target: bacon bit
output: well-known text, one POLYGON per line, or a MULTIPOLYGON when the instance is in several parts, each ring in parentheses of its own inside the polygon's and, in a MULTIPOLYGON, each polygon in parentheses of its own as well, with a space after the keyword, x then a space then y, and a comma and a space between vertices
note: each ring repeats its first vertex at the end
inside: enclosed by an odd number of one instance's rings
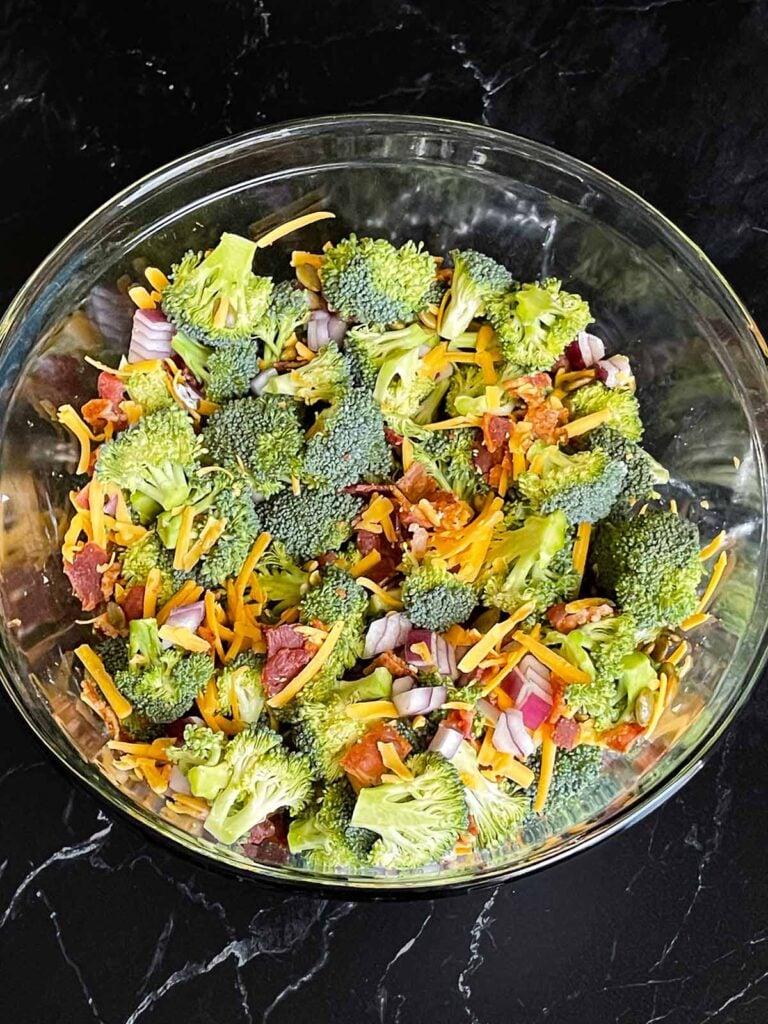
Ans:
POLYGON ((549 718, 549 722, 555 724, 560 717, 567 717, 568 708, 565 698, 568 684, 553 673, 550 678, 553 705, 549 718))
POLYGON ((631 723, 623 723, 601 734, 600 738, 602 742, 612 750, 622 753, 626 751, 644 730, 642 726, 631 723))
POLYGON ((70 581, 74 595, 80 600, 82 609, 86 611, 93 611, 103 599, 101 584, 101 573, 98 568, 108 563, 108 556, 105 550, 96 544, 89 542, 74 556, 73 562, 64 561, 63 566, 64 571, 70 581))
POLYGON ((511 422, 509 417, 495 415, 488 413, 484 413, 482 419, 482 428, 483 440, 486 450, 493 455, 497 450, 506 448, 511 430, 511 422))
POLYGON ((382 667, 388 670, 394 678, 410 675, 412 670, 408 663, 391 651, 387 651, 377 656, 368 666, 368 671, 373 671, 375 668, 382 667))
POLYGON ((317 648, 309 643, 306 638, 293 627, 288 625, 282 625, 275 627, 265 627, 264 632, 267 648, 267 657, 262 674, 262 682, 269 697, 274 696, 286 687, 311 660, 317 648))
POLYGON ((392 447, 397 448, 401 446, 403 441, 403 437, 391 428, 385 425, 384 430, 385 441, 392 447))
POLYGON ((341 766, 353 782, 355 781, 361 786, 368 786, 378 784, 386 770, 378 744, 383 743, 391 743, 400 759, 404 759, 411 751, 411 744, 403 738, 396 728, 388 722, 380 721, 371 726, 363 736, 354 744, 349 749, 341 760, 341 766))
POLYGON ((572 611, 567 608, 566 604, 560 603, 549 608, 545 614, 550 623, 558 632, 566 634, 589 622, 595 622, 614 614, 614 608, 609 604, 605 603, 572 611))
POLYGON ((395 483, 396 489, 410 502, 416 504, 423 498, 430 499, 440 490, 437 484, 427 473, 423 465, 415 461, 408 470, 395 483))
POLYGON ((139 619, 143 617, 144 598, 145 587, 143 585, 130 587, 122 604, 123 612, 127 621, 131 621, 135 619, 139 619))
POLYGON ((97 390, 99 397, 110 401, 115 408, 125 399, 125 386, 123 380, 115 374, 104 371, 100 373, 97 382, 97 390))
POLYGON ((547 405, 532 407, 526 412, 525 420, 532 424, 532 436, 536 439, 541 439, 547 444, 553 444, 557 443, 560 430, 567 416, 567 412, 563 409, 557 409, 547 405))
POLYGON ((96 713, 104 723, 111 739, 116 740, 120 737, 120 723, 116 714, 107 702, 96 685, 87 675, 81 682, 80 693, 81 700, 96 713))
POLYGON ((578 722, 572 719, 561 716, 556 721, 552 734, 552 739, 557 746, 566 750, 571 750, 579 743, 580 733, 580 726, 578 722))
POLYGON ((102 597, 105 602, 109 600, 113 594, 116 582, 119 577, 121 569, 120 563, 114 561, 108 565, 101 575, 101 591, 102 597))
POLYGON ((401 552, 398 544, 387 539, 384 534, 379 534, 364 530, 357 530, 356 535, 356 545, 360 554, 364 557, 375 551, 380 557, 378 563, 367 570, 368 578, 381 585, 387 581, 394 575, 401 560, 401 552))

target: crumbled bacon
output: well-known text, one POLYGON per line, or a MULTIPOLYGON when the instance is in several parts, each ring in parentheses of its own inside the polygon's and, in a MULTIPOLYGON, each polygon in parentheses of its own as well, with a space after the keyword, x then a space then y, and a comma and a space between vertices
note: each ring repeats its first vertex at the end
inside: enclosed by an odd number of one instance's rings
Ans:
POLYGON ((482 420, 483 443, 488 453, 493 454, 507 447, 509 435, 511 430, 511 422, 509 417, 484 413, 482 420))
POLYGON ((70 581, 74 595, 78 598, 84 611, 90 611, 96 608, 103 598, 101 586, 101 573, 98 566, 105 566, 108 560, 107 552, 98 545, 89 541, 75 556, 73 562, 64 561, 63 568, 70 581))
POLYGON ((103 430, 107 422, 112 422, 116 429, 121 429, 127 425, 127 419, 119 404, 125 399, 125 387, 123 381, 118 377, 107 372, 100 372, 97 387, 99 397, 90 400, 82 407, 81 412, 84 420, 95 430, 103 430))
POLYGON ((549 608, 546 613, 546 617, 555 630, 561 633, 568 633, 580 627, 589 622, 596 622, 615 613, 613 606, 607 603, 578 609, 574 611, 568 611, 566 604, 560 603, 549 608))
POLYGON ((120 726, 118 717, 109 705, 94 682, 87 675, 82 681, 80 694, 83 702, 95 712, 104 723, 111 739, 116 740, 120 737, 120 726))
POLYGON ((99 374, 97 385, 98 396, 108 400, 116 405, 125 399, 125 386, 121 378, 105 371, 99 374))
POLYGON ((385 668, 390 672, 394 678, 410 675, 412 670, 406 662, 392 651, 388 651, 379 655, 370 663, 369 668, 371 671, 379 666, 385 668))
POLYGON ((385 425, 384 430, 385 439, 389 445, 396 448, 402 446, 403 437, 391 428, 385 425))
POLYGON ((268 627, 264 630, 267 646, 267 656, 262 675, 262 682, 269 697, 280 692, 311 660, 314 654, 305 637, 292 626, 286 624, 275 627, 268 627))
POLYGON ((111 562, 101 575, 101 593, 104 601, 109 601, 113 594, 116 581, 120 575, 121 567, 119 562, 111 562))
POLYGON ((367 572, 368 578, 380 584, 386 581, 394 575, 401 560, 401 551, 396 542, 391 541, 382 533, 375 533, 365 530, 358 530, 356 534, 356 545, 362 557, 376 550, 380 555, 380 561, 367 572))
POLYGON ((556 745, 566 750, 571 750, 578 744, 580 736, 580 726, 577 721, 561 716, 556 723, 552 735, 553 740, 556 745))
POLYGON ((127 592, 122 605, 122 610, 126 620, 130 621, 136 619, 142 618, 143 614, 144 595, 145 587, 136 585, 130 588, 127 592))

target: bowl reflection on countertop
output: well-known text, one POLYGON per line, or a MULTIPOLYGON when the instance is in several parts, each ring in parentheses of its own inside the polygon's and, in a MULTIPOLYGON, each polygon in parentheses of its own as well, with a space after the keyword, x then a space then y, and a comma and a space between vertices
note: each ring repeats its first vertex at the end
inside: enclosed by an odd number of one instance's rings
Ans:
POLYGON ((647 204, 602 174, 551 149, 491 129, 422 118, 365 116, 329 118, 250 133, 203 149, 144 178, 96 212, 52 253, 12 303, 0 327, 0 372, 5 417, 0 452, 0 594, 3 616, 0 667, 9 694, 33 730, 72 771, 136 821, 215 864, 278 881, 387 892, 445 889, 519 874, 586 847, 649 812, 690 777, 741 706, 763 667, 768 603, 765 588, 765 447, 768 379, 760 333, 725 281, 692 243, 647 204), (265 250, 259 271, 282 273, 291 248, 313 249, 349 231, 423 241, 432 252, 471 246, 491 253, 523 279, 554 275, 588 298, 610 351, 624 351, 634 363, 649 450, 672 471, 674 498, 707 539, 726 527, 731 559, 713 608, 718 617, 691 635, 695 659, 650 742, 611 762, 599 784, 567 812, 530 824, 503 849, 454 860, 445 866, 407 874, 320 875, 255 849, 250 857, 207 841, 198 822, 175 815, 142 783, 112 768, 100 722, 78 698, 70 651, 88 633, 60 566, 59 551, 77 459, 76 444, 55 422, 55 408, 65 402, 78 406, 94 392, 96 372, 83 357, 106 358, 127 348, 132 310, 116 283, 150 265, 166 266, 188 248, 203 249, 223 230, 260 233, 291 217, 322 208, 336 211, 337 221, 315 224, 265 250))

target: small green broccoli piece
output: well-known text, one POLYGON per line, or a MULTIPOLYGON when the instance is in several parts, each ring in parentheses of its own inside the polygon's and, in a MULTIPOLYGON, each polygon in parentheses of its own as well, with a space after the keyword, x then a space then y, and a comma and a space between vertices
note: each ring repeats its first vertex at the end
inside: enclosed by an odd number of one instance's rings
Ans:
POLYGON ((279 617, 284 611, 297 605, 308 588, 310 573, 299 566, 288 553, 284 544, 278 540, 274 540, 259 561, 255 571, 262 594, 269 605, 269 613, 272 618, 279 617))
POLYGON ((163 544, 156 531, 150 530, 139 540, 121 553, 121 578, 128 587, 145 585, 150 570, 156 568, 160 570, 160 587, 158 593, 158 600, 161 604, 168 600, 184 581, 185 573, 173 569, 173 555, 163 544))
POLYGON ((259 516, 263 529, 282 543, 290 556, 301 562, 339 549, 352 534, 351 520, 363 509, 364 501, 360 498, 346 493, 323 489, 315 490, 304 489, 299 495, 286 491, 268 499, 259 506, 259 516))
POLYGON ((354 329, 347 334, 344 345, 344 356, 352 384, 356 387, 360 387, 372 392, 375 386, 379 368, 379 364, 371 353, 364 337, 360 337, 354 329))
POLYGON ((211 588, 222 585, 227 578, 233 578, 237 576, 252 546, 260 532, 260 521, 249 490, 244 481, 227 481, 227 474, 216 474, 224 479, 214 485, 214 496, 208 515, 214 518, 226 520, 226 529, 194 570, 196 578, 205 587, 211 588))
POLYGON ((649 510, 646 514, 619 521, 602 523, 596 533, 590 552, 590 561, 599 586, 617 599, 619 607, 632 613, 640 629, 649 630, 664 626, 675 627, 695 610, 697 602, 697 588, 703 572, 699 552, 700 542, 698 528, 670 511, 649 510))
POLYGON ((360 481, 377 481, 391 474, 392 460, 391 451, 385 439, 383 418, 377 403, 367 390, 353 387, 348 389, 338 401, 321 412, 316 421, 318 428, 307 442, 301 477, 315 486, 341 488, 360 481))
POLYGON ((129 662, 127 668, 116 673, 114 682, 118 689, 131 703, 136 711, 144 715, 153 723, 165 723, 174 721, 188 710, 197 694, 207 683, 212 673, 211 661, 208 655, 200 653, 188 654, 177 648, 164 649, 160 640, 156 619, 132 619, 129 628, 129 662))
POLYGON ((257 244, 237 235, 224 232, 218 245, 206 256, 190 251, 172 268, 171 283, 163 290, 162 307, 166 316, 176 329, 189 337, 215 347, 224 346, 234 341, 252 337, 266 314, 273 290, 271 278, 253 275, 252 266, 257 244))
POLYGON ((624 463, 611 459, 601 448, 568 455, 556 446, 537 441, 530 447, 528 455, 530 468, 521 474, 516 482, 519 491, 535 512, 547 514, 557 510, 563 511, 572 525, 582 522, 594 523, 608 516, 622 488, 627 470, 624 463))
POLYGON ((405 613, 415 627, 442 632, 457 623, 466 622, 476 606, 479 599, 474 585, 463 581, 447 569, 443 563, 434 560, 425 562, 408 572, 402 587, 402 600, 405 613))
POLYGON ((308 321, 310 314, 307 292, 299 288, 292 282, 285 281, 275 286, 266 312, 259 325, 258 336, 264 340, 264 358, 268 366, 280 359, 285 345, 297 329, 308 321))
POLYGON ((216 350, 181 334, 176 334, 172 341, 172 347, 199 381, 205 385, 206 396, 210 401, 219 404, 228 400, 248 395, 251 381, 258 373, 256 344, 252 338, 240 338, 216 350))
MULTIPOLYGON (((124 637, 105 637, 94 648, 107 671, 113 678, 120 672, 128 669, 128 645, 124 637)), ((147 716, 134 709, 126 718, 120 720, 120 732, 139 742, 150 742, 162 734, 164 725, 151 722, 147 716)))
POLYGON ((603 754, 602 747, 591 745, 580 745, 571 750, 557 749, 552 779, 547 800, 547 811, 560 809, 572 800, 577 799, 593 786, 601 774, 603 754))
POLYGON ((253 490, 267 496, 277 493, 300 472, 304 435, 295 404, 289 397, 266 396, 246 397, 229 402, 211 416, 203 429, 202 436, 210 461, 214 464, 245 473, 253 490))
MULTIPOLYGON (((225 751, 223 764, 228 771, 227 780, 212 801, 211 809, 204 826, 206 831, 221 842, 227 844, 235 843, 261 822, 281 808, 286 808, 293 814, 299 813, 309 800, 312 790, 311 770, 308 761, 303 755, 287 752, 279 736, 264 726, 250 725, 230 739, 225 751)), ((220 766, 196 769, 197 773, 217 772, 220 766)))
POLYGON ((441 755, 434 753, 422 753, 411 756, 406 763, 414 778, 361 789, 350 821, 353 826, 373 831, 379 836, 371 851, 372 864, 385 868, 414 869, 438 860, 452 850, 458 837, 468 827, 468 815, 464 787, 454 766, 441 755))
POLYGON ((387 325, 414 320, 417 314, 428 305, 428 298, 435 276, 435 263, 430 254, 410 240, 398 249, 384 239, 358 238, 352 234, 326 251, 319 274, 328 305, 343 318, 369 324, 387 325))
POLYGON ((445 338, 453 340, 466 331, 472 320, 484 313, 487 301, 492 297, 505 292, 513 285, 512 275, 504 266, 485 254, 469 249, 464 251, 454 250, 450 253, 454 266, 450 297, 442 318, 441 335, 445 338))
POLYGON ((167 386, 167 375, 163 367, 139 373, 132 373, 125 379, 126 389, 131 400, 141 405, 144 415, 175 406, 175 402, 167 386))
POLYGON ((338 675, 345 669, 352 668, 361 656, 364 644, 368 595, 349 572, 335 565, 328 565, 323 571, 320 581, 306 592, 300 606, 300 616, 303 623, 320 622, 329 629, 338 621, 342 619, 344 626, 330 657, 325 663, 325 672, 338 675))
POLYGON ((485 395, 486 383, 481 367, 473 364, 458 364, 448 380, 448 388, 446 396, 446 411, 450 417, 462 415, 456 403, 465 408, 465 401, 481 398, 485 395))
POLYGON ((272 376, 264 388, 264 394, 273 395, 285 395, 309 405, 319 402, 333 402, 343 398, 349 385, 350 375, 348 366, 336 343, 332 342, 319 352, 317 356, 309 362, 288 372, 272 376))
POLYGON ((452 761, 465 788, 465 797, 469 813, 477 828, 479 845, 491 849, 511 840, 514 832, 526 816, 530 808, 531 799, 521 791, 508 783, 495 783, 481 773, 476 752, 469 742, 463 741, 452 761))
POLYGON ((346 752, 367 730, 369 724, 353 719, 345 713, 349 702, 337 697, 327 701, 303 700, 297 703, 293 734, 295 746, 309 758, 314 777, 331 781, 340 777, 343 773, 340 762, 346 752))
POLYGON ((496 331, 499 338, 502 354, 507 364, 506 376, 514 376, 550 369, 566 347, 592 320, 588 304, 575 294, 561 291, 561 281, 550 278, 538 284, 524 284, 519 290, 500 295, 493 295, 487 300, 486 316, 496 331))
POLYGON ((218 712, 232 718, 237 707, 237 720, 247 723, 257 723, 265 707, 266 696, 261 679, 264 662, 264 657, 251 651, 245 651, 236 656, 232 661, 223 667, 216 677, 217 702, 218 712))
POLYGON ((639 442, 643 434, 643 426, 640 416, 638 400, 630 390, 616 388, 610 389, 600 382, 594 382, 576 389, 567 396, 565 401, 572 420, 591 414, 607 410, 609 417, 605 423, 631 441, 639 442))
POLYGON ((572 545, 566 515, 558 510, 546 516, 528 516, 520 527, 502 531, 490 547, 487 562, 491 569, 484 579, 483 603, 490 607, 497 607, 512 614, 530 601, 535 601, 537 612, 542 612, 578 587, 578 579, 574 573, 572 561, 572 545))
POLYGON ((592 450, 601 449, 613 460, 624 464, 627 470, 622 487, 617 497, 612 514, 626 515, 636 503, 649 500, 655 493, 657 486, 668 483, 669 473, 643 449, 611 426, 602 426, 585 435, 584 446, 592 450))
POLYGON ((213 766, 219 764, 223 756, 227 741, 227 738, 223 732, 215 732, 206 726, 190 723, 185 726, 183 736, 183 746, 169 746, 166 750, 166 754, 170 762, 177 765, 186 776, 191 769, 197 766, 213 766))
POLYGON ((291 823, 288 833, 288 844, 290 852, 295 855, 302 855, 308 866, 317 871, 332 872, 364 866, 376 837, 371 831, 352 827, 351 820, 356 798, 354 790, 346 779, 339 779, 326 787, 319 800, 313 807, 291 823))
POLYGON ((485 495, 489 489, 484 477, 475 464, 474 459, 477 443, 477 432, 473 429, 432 431, 423 442, 413 444, 413 459, 423 465, 428 474, 442 489, 453 492, 459 498, 471 504, 476 497, 485 495))
POLYGON ((175 406, 143 416, 136 424, 101 446, 96 464, 96 475, 105 483, 114 483, 131 492, 131 504, 138 504, 144 513, 174 508, 184 504, 190 492, 189 476, 198 465, 201 454, 201 443, 194 431, 190 417, 180 407, 175 406))

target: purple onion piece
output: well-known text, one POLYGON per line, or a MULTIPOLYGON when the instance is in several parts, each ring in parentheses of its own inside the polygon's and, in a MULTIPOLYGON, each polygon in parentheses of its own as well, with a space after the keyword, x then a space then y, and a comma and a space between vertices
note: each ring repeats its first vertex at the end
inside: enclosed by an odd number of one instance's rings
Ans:
POLYGON ((441 707, 447 698, 447 688, 442 686, 434 687, 415 687, 403 693, 393 696, 393 701, 401 717, 409 717, 421 714, 426 714, 441 707))
POLYGON ((408 635, 412 627, 409 619, 401 612, 396 612, 372 621, 367 631, 362 658, 368 659, 393 650, 405 644, 408 635))
POLYGON ((175 763, 171 770, 169 785, 172 790, 181 794, 190 795, 191 791, 189 783, 187 778, 175 763))
POLYGON ((461 733, 454 729, 441 724, 438 728, 435 735, 430 743, 428 748, 430 752, 434 752, 442 754, 446 759, 450 760, 456 755, 463 740, 461 733))
POLYGON ((205 607, 203 601, 198 601, 193 603, 181 606, 171 611, 167 619, 166 624, 174 627, 180 627, 188 629, 194 633, 200 626, 205 616, 205 607))
POLYGON ((391 691, 393 698, 399 695, 407 692, 414 688, 415 684, 415 680, 410 676, 401 676, 393 681, 391 691))
POLYGON ((339 345, 344 339, 348 329, 348 323, 336 315, 332 315, 327 322, 327 328, 330 339, 339 345))
POLYGON ((169 324, 161 310, 157 309, 148 310, 144 309, 137 309, 134 314, 132 323, 131 338, 128 355, 128 361, 132 363, 152 359, 163 359, 171 356, 172 352, 171 341, 175 333, 173 326, 169 324))
POLYGON ((521 756, 525 758, 534 752, 535 748, 535 743, 530 733, 525 726, 523 716, 520 710, 516 709, 509 709, 503 713, 503 717, 506 721, 509 733, 521 756))
POLYGON ((329 332, 330 314, 327 309, 319 309, 313 311, 310 316, 307 326, 307 346, 312 352, 317 352, 331 341, 331 337, 329 332))
POLYGON ((114 516, 117 510, 118 499, 116 494, 107 499, 104 505, 104 513, 109 516, 114 516))
POLYGON ((498 707, 485 698, 479 698, 476 703, 476 707, 486 719, 495 725, 498 721, 501 713, 498 707))

